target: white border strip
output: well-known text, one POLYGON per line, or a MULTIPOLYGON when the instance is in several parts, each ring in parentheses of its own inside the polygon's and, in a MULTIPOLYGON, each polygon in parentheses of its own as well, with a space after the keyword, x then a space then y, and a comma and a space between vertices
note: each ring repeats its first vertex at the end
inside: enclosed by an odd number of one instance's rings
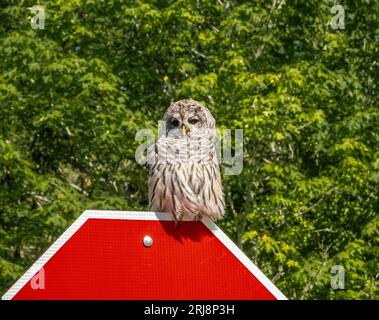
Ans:
POLYGON ((208 217, 203 217, 202 221, 208 228, 234 255, 262 284, 266 287, 271 294, 279 300, 287 300, 283 293, 271 282, 253 262, 247 257, 229 237, 212 221, 208 217))
MULTIPOLYGON (((172 221, 174 217, 170 214, 166 213, 147 212, 125 211, 93 210, 86 210, 49 248, 24 274, 1 298, 3 300, 11 300, 30 280, 73 235, 89 218, 94 219, 109 219, 132 220, 149 220, 172 221)), ((237 258, 278 300, 288 300, 279 290, 245 255, 211 220, 205 217, 201 220, 208 228, 237 258)), ((184 221, 191 221, 190 218, 184 217, 184 221)))
POLYGON ((2 300, 11 300, 25 285, 47 262, 67 241, 85 222, 88 218, 88 213, 84 212, 49 248, 47 250, 25 273, 2 297, 2 300))

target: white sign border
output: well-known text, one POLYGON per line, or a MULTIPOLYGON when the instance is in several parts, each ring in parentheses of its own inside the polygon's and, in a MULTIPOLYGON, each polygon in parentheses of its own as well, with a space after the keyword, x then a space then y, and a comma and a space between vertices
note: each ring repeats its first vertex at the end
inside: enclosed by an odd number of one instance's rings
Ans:
MULTIPOLYGON (((109 219, 132 220, 149 220, 172 221, 174 216, 167 213, 127 211, 93 210, 86 210, 47 250, 2 297, 2 300, 11 300, 50 259, 78 230, 88 219, 109 219)), ((288 300, 285 296, 233 242, 217 225, 207 217, 203 217, 201 220, 208 229, 224 244, 245 267, 266 287, 273 296, 279 300, 288 300)), ((191 221, 185 217, 184 221, 191 221)))

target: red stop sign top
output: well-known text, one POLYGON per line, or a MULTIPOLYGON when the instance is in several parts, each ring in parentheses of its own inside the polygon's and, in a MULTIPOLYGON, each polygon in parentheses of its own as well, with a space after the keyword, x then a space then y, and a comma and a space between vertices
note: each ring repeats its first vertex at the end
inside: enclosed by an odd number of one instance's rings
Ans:
POLYGON ((176 228, 171 215, 164 213, 108 211, 86 211, 78 219, 13 286, 2 299, 177 299, 185 300, 190 299, 198 300, 203 299, 287 299, 213 222, 205 218, 198 222, 184 221, 176 228))

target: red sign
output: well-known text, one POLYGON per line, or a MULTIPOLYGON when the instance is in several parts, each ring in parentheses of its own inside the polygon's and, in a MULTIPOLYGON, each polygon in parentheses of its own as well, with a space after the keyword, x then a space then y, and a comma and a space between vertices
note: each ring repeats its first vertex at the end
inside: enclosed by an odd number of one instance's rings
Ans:
POLYGON ((196 300, 257 299, 287 299, 270 281, 215 224, 207 218, 197 222, 184 221, 176 227, 171 215, 164 213, 108 211, 85 211, 42 256, 13 286, 1 299, 108 299, 196 300))

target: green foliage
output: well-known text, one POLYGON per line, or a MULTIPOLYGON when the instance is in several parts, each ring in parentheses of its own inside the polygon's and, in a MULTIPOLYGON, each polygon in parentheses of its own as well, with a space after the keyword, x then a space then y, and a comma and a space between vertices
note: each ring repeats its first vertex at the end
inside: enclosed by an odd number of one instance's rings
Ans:
POLYGON ((379 231, 378 211, 379 154, 378 109, 378 2, 370 0, 340 1, 345 9, 345 30, 331 29, 333 1, 296 0, 292 1, 127 0, 47 0, 39 2, 46 10, 45 30, 33 30, 30 25, 32 1, 9 0, 0 11, 0 292, 4 292, 67 227, 85 209, 145 210, 147 202, 146 172, 135 160, 134 154, 139 142, 133 138, 139 129, 156 127, 170 101, 189 97, 200 101, 210 108, 217 120, 219 128, 244 129, 244 168, 240 175, 223 177, 227 208, 226 217, 219 224, 289 299, 378 299, 379 231), (333 265, 343 265, 346 275, 345 290, 333 290, 330 284, 333 265))

